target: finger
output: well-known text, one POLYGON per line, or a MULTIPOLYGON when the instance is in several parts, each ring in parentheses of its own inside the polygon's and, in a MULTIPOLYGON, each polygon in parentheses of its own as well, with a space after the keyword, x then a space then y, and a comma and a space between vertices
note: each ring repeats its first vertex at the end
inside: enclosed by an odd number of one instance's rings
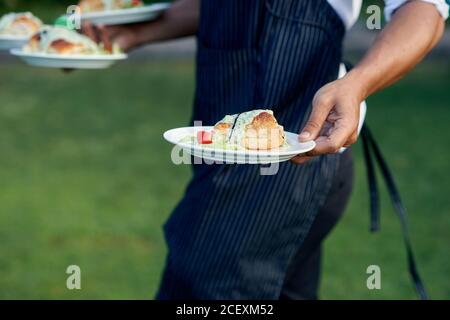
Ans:
MULTIPOLYGON (((356 115, 357 123, 353 132, 347 140, 344 145, 345 148, 349 147, 357 142, 359 133, 359 129, 358 131, 360 119, 359 118, 359 111, 357 116, 356 115)), ((359 110, 359 108, 357 109, 359 110)))
POLYGON ((356 129, 351 136, 347 140, 344 145, 344 147, 349 147, 355 143, 356 143, 358 137, 358 133, 356 129))
POLYGON ((112 53, 113 49, 113 48, 110 36, 107 29, 103 26, 99 26, 98 30, 99 30, 100 37, 102 44, 103 42, 104 49, 110 53, 112 53))
POLYGON ((292 162, 295 164, 303 164, 311 160, 312 158, 313 157, 302 155, 298 155, 291 159, 291 163, 292 162))
POLYGON ((330 111, 333 106, 331 100, 324 98, 319 98, 313 100, 313 106, 311 114, 302 132, 299 136, 299 141, 304 142, 314 140, 318 137, 321 129, 330 111))
POLYGON ((332 131, 329 136, 321 136, 315 140, 316 146, 313 150, 307 153, 308 156, 315 156, 325 154, 335 153, 338 152, 352 134, 354 129, 345 123, 344 124, 342 119, 335 122, 335 127, 332 131))
POLYGON ((82 26, 82 33, 86 35, 88 37, 93 41, 97 43, 98 42, 97 39, 95 28, 90 22, 84 22, 82 26))

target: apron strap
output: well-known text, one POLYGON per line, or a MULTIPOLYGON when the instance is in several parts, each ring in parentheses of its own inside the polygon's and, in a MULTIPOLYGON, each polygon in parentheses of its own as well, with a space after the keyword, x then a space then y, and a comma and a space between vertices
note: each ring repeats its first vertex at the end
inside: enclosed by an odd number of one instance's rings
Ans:
POLYGON ((368 178, 370 195, 370 230, 374 232, 379 230, 380 203, 379 198, 379 194, 373 159, 377 162, 385 182, 395 211, 401 223, 402 231, 407 254, 407 258, 409 271, 419 297, 423 300, 428 300, 428 295, 418 272, 410 240, 407 215, 406 209, 401 200, 399 192, 396 186, 392 175, 385 160, 384 159, 379 148, 366 124, 362 128, 361 134, 368 178))
POLYGON ((376 178, 375 169, 372 158, 370 150, 370 145, 368 139, 368 130, 366 125, 363 125, 361 132, 363 149, 365 161, 367 169, 367 175, 369 188, 370 208, 370 232, 378 232, 380 229, 380 199, 377 180, 376 178))

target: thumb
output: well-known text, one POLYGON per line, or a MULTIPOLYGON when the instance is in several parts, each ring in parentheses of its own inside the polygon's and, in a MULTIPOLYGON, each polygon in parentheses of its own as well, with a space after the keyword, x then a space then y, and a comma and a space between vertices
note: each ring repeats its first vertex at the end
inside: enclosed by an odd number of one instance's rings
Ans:
POLYGON ((313 100, 312 111, 308 120, 300 135, 299 136, 299 140, 304 142, 314 140, 318 137, 321 130, 325 121, 326 120, 333 105, 332 101, 327 99, 321 98, 317 98, 313 100))

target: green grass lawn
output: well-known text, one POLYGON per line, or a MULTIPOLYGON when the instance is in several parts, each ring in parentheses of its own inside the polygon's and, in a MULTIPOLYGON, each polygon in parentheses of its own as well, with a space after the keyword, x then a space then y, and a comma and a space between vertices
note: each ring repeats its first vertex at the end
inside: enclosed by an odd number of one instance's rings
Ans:
MULTIPOLYGON (((185 125, 189 119, 194 87, 193 64, 186 62, 124 63, 104 72, 76 72, 67 76, 55 70, 29 68, 20 64, 0 64, 0 298, 30 298, 53 299, 104 298, 151 299, 157 288, 166 252, 161 227, 182 194, 190 175, 189 166, 174 166, 170 160, 170 146, 162 138, 162 132, 169 128, 185 125), (67 265, 78 264, 82 270, 82 290, 68 291, 65 286, 67 265)), ((448 65, 426 63, 400 84, 370 99, 369 121, 394 171, 410 214, 412 237, 420 267, 432 298, 450 298, 450 259, 449 255, 450 229, 449 164, 450 74, 448 65)), ((323 280, 321 293, 323 298, 411 299, 415 297, 406 269, 405 255, 398 222, 389 205, 387 195, 383 193, 382 232, 376 235, 368 233, 368 208, 366 178, 359 144, 356 148, 357 174, 355 190, 346 216, 326 242, 323 280), (366 287, 366 267, 375 263, 382 268, 382 291, 369 291, 366 287)))

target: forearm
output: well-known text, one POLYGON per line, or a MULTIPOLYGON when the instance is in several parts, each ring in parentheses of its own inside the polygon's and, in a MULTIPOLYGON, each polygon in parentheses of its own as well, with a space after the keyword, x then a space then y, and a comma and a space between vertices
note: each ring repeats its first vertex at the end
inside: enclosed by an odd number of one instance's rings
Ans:
POLYGON ((153 22, 141 24, 135 26, 136 30, 137 40, 140 45, 148 43, 173 39, 193 35, 197 32, 199 17, 199 0, 179 0, 174 2, 170 9, 166 11, 161 18, 153 22))
POLYGON ((396 12, 391 21, 380 34, 371 48, 362 60, 344 79, 348 80, 356 86, 361 101, 377 91, 390 85, 397 81, 423 59, 424 56, 436 45, 443 33, 444 27, 444 23, 442 18, 433 5, 427 3, 416 1, 412 1, 403 6, 396 12))

